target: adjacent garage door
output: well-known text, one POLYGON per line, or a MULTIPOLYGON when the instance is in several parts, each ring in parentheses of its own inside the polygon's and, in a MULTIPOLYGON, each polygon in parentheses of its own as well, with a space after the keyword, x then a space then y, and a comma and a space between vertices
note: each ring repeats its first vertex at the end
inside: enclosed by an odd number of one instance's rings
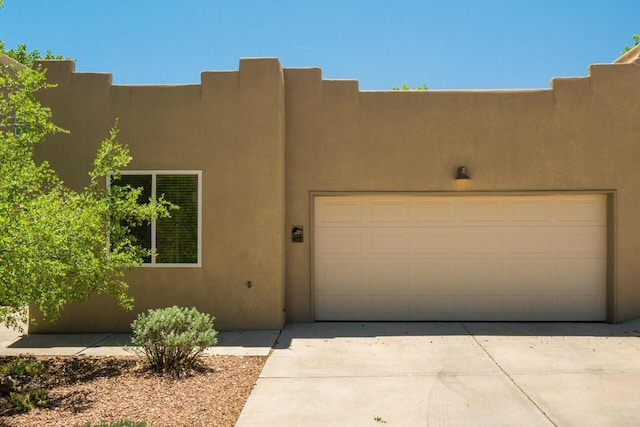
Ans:
POLYGON ((315 320, 606 320, 606 195, 500 196, 379 196, 317 196, 314 200, 314 298, 315 320))

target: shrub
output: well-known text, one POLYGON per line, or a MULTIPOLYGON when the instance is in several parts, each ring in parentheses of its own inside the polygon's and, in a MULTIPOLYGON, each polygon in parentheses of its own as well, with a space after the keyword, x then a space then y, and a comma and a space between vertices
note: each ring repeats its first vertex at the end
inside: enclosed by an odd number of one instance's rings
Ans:
POLYGON ((168 373, 177 375, 193 367, 200 354, 208 347, 217 344, 216 332, 213 327, 213 317, 199 312, 194 308, 190 309, 174 306, 169 308, 159 309, 152 309, 138 317, 132 324, 133 333, 132 344, 139 347, 137 351, 145 356, 151 368, 159 373, 168 373))
POLYGON ((10 413, 21 412, 27 412, 38 407, 46 407, 47 405, 48 391, 43 389, 36 389, 32 390, 11 393, 8 398, 2 398, 0 401, 4 410, 10 413))
POLYGON ((0 414, 9 414, 13 413, 26 412, 38 407, 43 407, 47 406, 48 391, 41 388, 40 381, 37 377, 45 371, 44 365, 40 362, 32 358, 19 358, 10 361, 0 366, 0 414))
POLYGON ((43 373, 44 369, 44 365, 40 362, 34 359, 28 358, 27 359, 19 358, 20 359, 13 360, 1 366, 0 367, 0 375, 5 376, 27 376, 32 377, 43 373))

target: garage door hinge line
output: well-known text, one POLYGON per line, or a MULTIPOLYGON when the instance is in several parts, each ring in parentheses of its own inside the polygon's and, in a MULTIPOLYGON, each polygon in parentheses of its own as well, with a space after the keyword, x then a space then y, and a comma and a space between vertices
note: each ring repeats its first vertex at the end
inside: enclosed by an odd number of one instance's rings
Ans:
POLYGON ((539 405, 527 394, 524 390, 503 368, 492 356, 478 340, 472 332, 467 328, 465 324, 461 322, 461 326, 466 330, 469 335, 482 350, 489 358, 521 393, 534 405, 553 426, 557 427, 557 425, 539 405))

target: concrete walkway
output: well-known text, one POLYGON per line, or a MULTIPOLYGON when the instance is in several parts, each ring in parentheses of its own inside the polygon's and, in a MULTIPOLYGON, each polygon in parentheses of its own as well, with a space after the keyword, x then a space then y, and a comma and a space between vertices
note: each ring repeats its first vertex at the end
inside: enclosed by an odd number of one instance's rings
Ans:
POLYGON ((285 327, 237 423, 237 427, 276 426, 572 426, 640 426, 640 319, 620 325, 593 323, 336 323, 290 324, 285 327))
MULTIPOLYGON (((24 336, 17 332, 0 327, 0 355, 17 355, 22 354, 45 355, 63 355, 67 356, 80 355, 103 356, 124 356, 133 354, 127 347, 131 346, 130 335, 105 333, 97 334, 35 334, 24 336)), ((228 332, 218 332, 218 344, 204 351, 206 355, 268 356, 280 331, 274 330, 265 330, 263 331, 228 332)))

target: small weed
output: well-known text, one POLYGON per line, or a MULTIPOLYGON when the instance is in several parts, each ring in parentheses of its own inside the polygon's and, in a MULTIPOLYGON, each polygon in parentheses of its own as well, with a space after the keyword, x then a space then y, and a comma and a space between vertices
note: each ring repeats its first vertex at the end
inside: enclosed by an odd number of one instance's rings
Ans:
POLYGON ((44 365, 38 361, 33 359, 24 359, 20 358, 0 366, 0 376, 26 376, 33 377, 42 374, 45 369, 44 365))
POLYGON ((376 416, 375 418, 374 416, 374 421, 378 422, 379 423, 387 423, 387 421, 382 418, 378 416, 376 416))
POLYGON ((0 399, 0 404, 4 410, 10 413, 15 413, 26 412, 39 407, 47 407, 47 402, 48 392, 43 389, 38 389, 21 392, 15 392, 10 394, 8 398, 4 398, 0 399))
POLYGON ((38 376, 45 371, 45 366, 40 362, 33 358, 18 358, 0 365, 0 414, 6 414, 27 412, 35 408, 47 406, 48 391, 41 388, 38 376))

